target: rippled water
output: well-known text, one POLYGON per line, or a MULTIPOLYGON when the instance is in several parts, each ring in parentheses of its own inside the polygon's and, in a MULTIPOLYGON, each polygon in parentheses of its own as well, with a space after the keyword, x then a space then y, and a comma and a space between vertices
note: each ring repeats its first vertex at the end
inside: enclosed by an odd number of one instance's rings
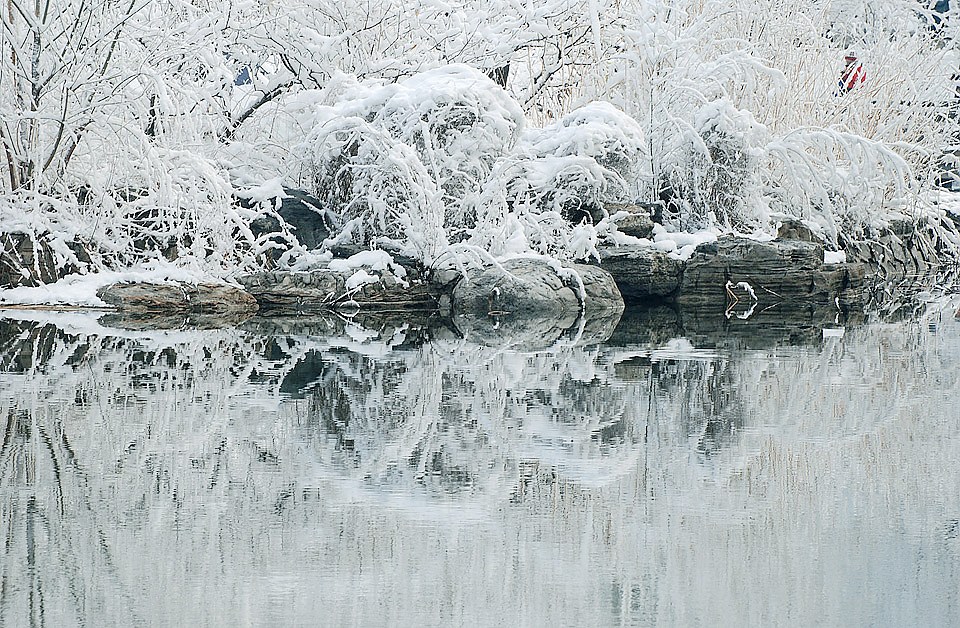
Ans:
POLYGON ((0 626, 341 626, 530 626, 705 625, 954 626, 960 623, 960 325, 946 301, 905 322, 846 324, 678 315, 670 311, 628 312, 619 327, 552 335, 492 325, 467 334, 434 324, 383 321, 366 327, 343 320, 254 320, 230 329, 155 330, 85 314, 0 313, 0 526, 0 626))

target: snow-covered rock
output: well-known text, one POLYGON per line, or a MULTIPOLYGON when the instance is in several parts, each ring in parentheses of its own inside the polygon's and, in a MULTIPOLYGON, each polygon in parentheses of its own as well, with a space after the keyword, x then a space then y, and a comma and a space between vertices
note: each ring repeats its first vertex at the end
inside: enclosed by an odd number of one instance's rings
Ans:
POLYGON ((571 313, 575 319, 581 310, 623 309, 623 300, 612 277, 600 268, 582 265, 564 266, 538 258, 516 258, 499 265, 469 272, 454 288, 452 299, 453 311, 458 314, 507 316, 520 317, 553 312, 571 313))

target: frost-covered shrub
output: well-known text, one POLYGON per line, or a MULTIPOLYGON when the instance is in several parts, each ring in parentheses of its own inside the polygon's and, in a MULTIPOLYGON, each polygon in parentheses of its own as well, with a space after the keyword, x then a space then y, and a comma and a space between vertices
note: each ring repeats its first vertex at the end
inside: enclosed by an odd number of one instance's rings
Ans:
POLYGON ((374 122, 386 129, 391 136, 404 144, 412 147, 442 192, 445 210, 444 225, 452 241, 460 240, 475 225, 478 197, 496 161, 513 148, 524 126, 524 116, 520 106, 487 76, 468 66, 456 65, 420 73, 401 81, 376 115, 374 122))
POLYGON ((310 186, 340 214, 347 233, 363 244, 375 244, 381 238, 413 245, 415 253, 428 260, 450 243, 466 240, 476 225, 481 194, 495 163, 513 147, 525 121, 519 107, 502 89, 477 70, 464 66, 451 66, 418 74, 391 85, 347 81, 329 92, 334 104, 316 108, 314 128, 302 146, 309 162, 310 186))
POLYGON ((416 75, 392 85, 359 82, 342 77, 328 90, 327 104, 313 108, 313 128, 299 151, 307 164, 306 183, 341 218, 342 237, 369 245, 389 244, 406 249, 430 264, 452 245, 462 244, 495 256, 532 252, 563 258, 582 257, 595 252, 597 233, 577 223, 608 201, 633 199, 643 151, 643 132, 634 120, 608 103, 594 102, 575 110, 552 125, 520 135, 525 123, 519 105, 482 73, 460 65, 416 75))
POLYGON ((604 168, 615 173, 624 183, 633 180, 639 173, 641 166, 640 160, 645 150, 643 130, 634 119, 608 102, 594 101, 563 116, 556 122, 541 129, 531 130, 524 138, 522 149, 538 157, 555 157, 578 156, 591 158, 604 168))
POLYGON ((92 269, 119 269, 151 261, 170 262, 219 276, 258 268, 262 252, 247 224, 257 213, 238 206, 234 201, 234 188, 226 171, 214 162, 194 152, 146 145, 137 153, 115 147, 111 156, 94 161, 90 155, 78 156, 76 163, 90 168, 92 174, 72 198, 59 198, 55 204, 36 202, 38 197, 22 196, 24 209, 36 225, 49 225, 50 231, 66 241, 76 237, 89 249, 92 269), (126 162, 118 166, 113 160, 126 162))
POLYGON ((413 253, 427 261, 447 245, 443 228, 443 208, 441 196, 432 177, 412 147, 398 141, 379 128, 359 117, 341 117, 330 107, 329 116, 307 140, 313 167, 311 184, 316 194, 339 218, 339 240, 348 240, 373 246, 409 247, 413 253))
POLYGON ((552 125, 528 131, 523 138, 517 152, 519 156, 516 166, 507 170, 507 197, 513 204, 531 211, 560 211, 566 219, 577 222, 590 214, 589 209, 600 209, 603 203, 636 199, 636 181, 640 173, 644 148, 644 134, 637 122, 608 102, 593 102, 569 113, 552 125))
POLYGON ((679 165, 670 172, 669 179, 672 195, 666 208, 682 229, 698 229, 712 224, 730 228, 743 228, 750 220, 750 213, 745 209, 755 188, 758 151, 753 145, 762 141, 765 129, 755 121, 749 112, 739 111, 726 101, 718 101, 702 107, 694 118, 695 131, 689 134, 689 144, 679 165))
POLYGON ((823 227, 826 235, 835 243, 840 232, 854 235, 889 218, 895 207, 891 207, 890 198, 905 198, 912 184, 910 166, 903 158, 883 143, 841 131, 822 129, 799 129, 772 140, 765 148, 767 167, 764 173, 765 186, 778 192, 768 197, 770 210, 811 220, 823 227))
POLYGON ((595 218, 604 214, 603 203, 636 199, 637 179, 644 149, 642 130, 634 120, 609 103, 594 102, 573 111, 556 122, 541 129, 530 129, 523 135, 515 151, 498 162, 483 196, 484 212, 480 218, 473 242, 495 254, 510 254, 526 247, 531 251, 563 259, 585 258, 596 254, 596 243, 609 224, 593 224, 595 218), (504 225, 511 225, 506 233, 504 225))

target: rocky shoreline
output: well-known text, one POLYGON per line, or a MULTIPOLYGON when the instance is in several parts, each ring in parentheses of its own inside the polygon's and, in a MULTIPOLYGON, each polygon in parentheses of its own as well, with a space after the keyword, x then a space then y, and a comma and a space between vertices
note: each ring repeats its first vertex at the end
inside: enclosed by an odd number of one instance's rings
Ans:
MULTIPOLYGON (((837 263, 826 263, 824 243, 798 220, 783 220, 776 239, 764 241, 729 235, 701 245, 685 260, 648 245, 637 244, 603 247, 598 261, 591 264, 566 264, 531 256, 463 272, 430 272, 410 260, 397 259, 401 273, 377 272, 357 284, 355 267, 334 266, 302 272, 271 270, 239 277, 234 284, 168 284, 118 283, 99 289, 98 296, 128 322, 168 316, 173 324, 184 317, 228 324, 254 315, 289 316, 331 311, 347 316, 415 312, 421 315, 472 320, 461 324, 483 338, 512 320, 539 319, 542 327, 563 332, 594 318, 619 318, 625 306, 663 307, 713 313, 726 319, 746 320, 770 311, 783 315, 809 312, 856 313, 893 294, 891 287, 910 286, 915 290, 932 286, 954 271, 941 263, 943 243, 936 241, 936 230, 900 222, 861 240, 845 239, 843 256, 833 255, 837 263)), ((58 277, 51 263, 55 256, 39 242, 14 233, 0 237, 0 287, 47 284, 58 277)), ((627 212, 630 233, 641 238, 652 225, 627 212)), ((340 259, 358 251, 339 251, 340 259)))

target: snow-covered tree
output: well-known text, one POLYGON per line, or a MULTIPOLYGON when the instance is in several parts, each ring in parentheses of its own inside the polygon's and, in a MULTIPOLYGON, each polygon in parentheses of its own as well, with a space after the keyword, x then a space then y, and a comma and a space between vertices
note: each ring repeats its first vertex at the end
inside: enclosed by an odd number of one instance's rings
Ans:
POLYGON ((606 226, 576 234, 563 209, 613 200, 668 200, 668 228, 765 229, 783 213, 818 223, 829 237, 865 229, 898 213, 915 217, 957 135, 952 76, 956 69, 951 17, 912 0, 824 0, 791 7, 781 0, 688 0, 614 0, 356 2, 153 0, 9 1, 0 6, 0 212, 5 230, 20 230, 49 241, 64 263, 105 267, 171 259, 219 274, 254 267, 271 242, 257 239, 247 226, 254 213, 235 204, 233 196, 317 181, 346 226, 360 216, 377 216, 381 226, 366 235, 403 240, 426 261, 461 243, 497 255, 526 249, 561 257, 587 256, 606 226), (435 76, 457 76, 441 105, 397 101, 402 90, 440 89, 435 76), (865 80, 841 94, 837 84, 847 53, 855 53, 865 80), (94 254, 89 262, 75 258, 66 243, 79 238, 94 254), (578 136, 563 147, 545 148, 557 133, 578 136), (392 110, 367 100, 394 92, 392 110), (350 120, 323 119, 353 108, 350 120), (328 186, 323 173, 338 173, 337 186, 328 186), (615 156, 600 144, 621 141, 615 156))

